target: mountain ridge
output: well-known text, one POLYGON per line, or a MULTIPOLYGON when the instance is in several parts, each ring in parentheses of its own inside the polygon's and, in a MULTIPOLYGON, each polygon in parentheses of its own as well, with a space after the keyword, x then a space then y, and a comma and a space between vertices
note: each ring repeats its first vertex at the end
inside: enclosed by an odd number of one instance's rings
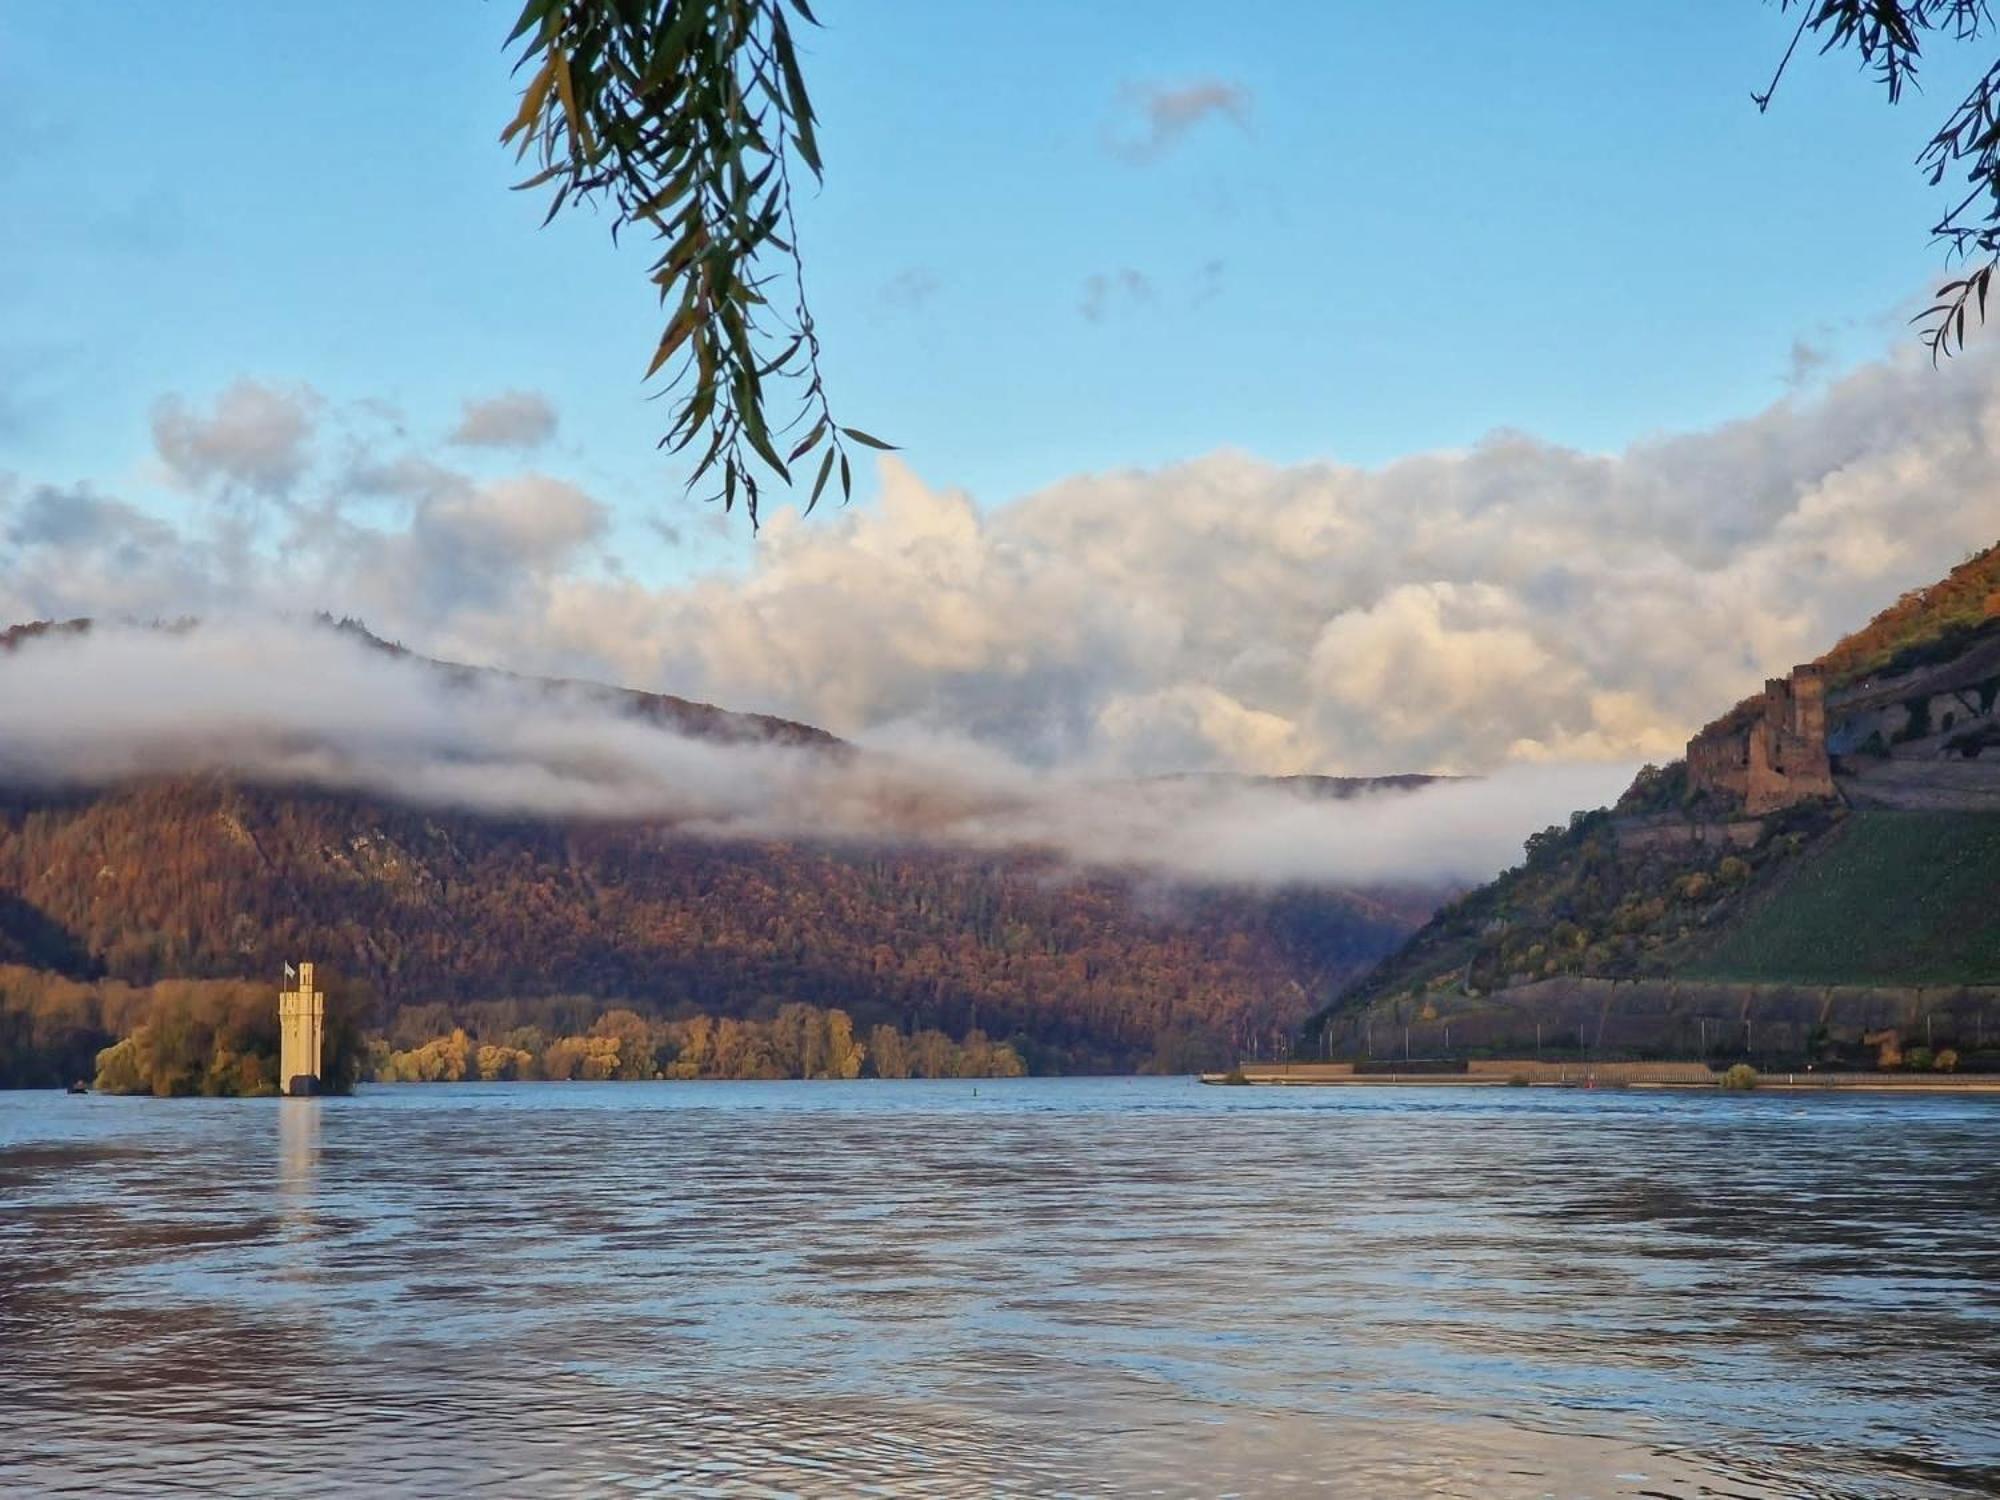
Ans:
MULTIPOLYGON (((445 1031, 497 1002, 546 1003, 568 996, 657 1016, 767 1017, 794 1003, 847 1011, 856 1024, 1008 1040, 1037 1072, 1203 1066, 1246 1046, 1273 1046, 1309 1011, 1408 932, 1435 899, 1421 890, 1254 889, 1203 885, 1131 869, 1078 870, 1050 854, 683 834, 665 818, 514 814, 427 805, 362 791, 260 780, 217 769, 130 776, 103 786, 11 784, 0 788, 0 963, 121 984, 257 978, 302 955, 342 978, 379 1028, 417 1011, 445 1031)), ((726 745, 776 743, 838 758, 869 753, 812 726, 631 690, 506 674, 514 682, 602 694, 629 716, 726 745)), ((488 670, 420 657, 349 622, 325 622, 379 650, 418 661, 460 684, 486 680, 488 670)), ((47 637, 88 633, 89 623, 45 623, 0 634, 0 664, 47 637)))

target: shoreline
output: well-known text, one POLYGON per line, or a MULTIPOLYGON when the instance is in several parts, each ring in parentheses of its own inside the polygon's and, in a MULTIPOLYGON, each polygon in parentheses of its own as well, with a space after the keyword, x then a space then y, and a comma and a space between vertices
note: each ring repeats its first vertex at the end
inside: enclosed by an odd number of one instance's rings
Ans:
MULTIPOLYGON (((1638 1063, 1560 1064, 1484 1060, 1463 1072, 1359 1073, 1349 1064, 1310 1063, 1246 1065, 1232 1073, 1206 1072, 1195 1076, 1204 1086, 1303 1087, 1406 1087, 1636 1089, 1683 1091, 1723 1090, 1723 1074, 1709 1071, 1705 1064, 1652 1064, 1638 1063)), ((2000 1075, 1938 1075, 1787 1071, 1759 1074, 1752 1091, 1914 1093, 1975 1095, 2000 1093, 2000 1075)))

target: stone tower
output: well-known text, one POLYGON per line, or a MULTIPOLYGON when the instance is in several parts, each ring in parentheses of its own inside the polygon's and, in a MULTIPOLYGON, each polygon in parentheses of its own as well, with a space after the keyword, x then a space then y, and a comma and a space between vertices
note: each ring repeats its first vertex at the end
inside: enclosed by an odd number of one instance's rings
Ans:
MULTIPOLYGON (((297 989, 282 991, 279 1000, 280 1038, 280 1090, 286 1095, 312 1095, 320 1091, 324 1021, 324 996, 314 988, 315 966, 309 960, 297 966, 297 989)), ((292 971, 287 965, 288 978, 292 971)))

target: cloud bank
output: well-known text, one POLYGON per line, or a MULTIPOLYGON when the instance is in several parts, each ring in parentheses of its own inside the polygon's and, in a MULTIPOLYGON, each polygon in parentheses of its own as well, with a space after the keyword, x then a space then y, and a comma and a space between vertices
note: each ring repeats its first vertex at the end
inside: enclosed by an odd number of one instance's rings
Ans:
POLYGON ((602 691, 488 675, 468 678, 312 623, 232 619, 173 630, 112 627, 29 642, 0 663, 0 776, 14 782, 93 786, 142 775, 216 771, 490 813, 657 820, 694 836, 1045 853, 1078 868, 1113 868, 1199 882, 1404 887, 1484 878, 1515 858, 1523 831, 1614 793, 1625 771, 1528 769, 1487 781, 1329 801, 1292 789, 1213 778, 1134 782, 1026 769, 977 746, 906 730, 856 754, 696 739, 634 716, 602 691))
POLYGON ((2000 531, 2000 363, 1983 351, 1938 373, 1915 357, 1881 361, 1726 425, 1590 454, 1516 432, 1370 469, 1330 462, 1282 465, 1227 451, 1165 469, 1085 475, 991 508, 889 462, 879 504, 771 521, 748 568, 653 585, 616 566, 607 509, 572 479, 527 468, 493 478, 454 467, 450 447, 380 433, 331 441, 327 403, 307 392, 170 401, 158 430, 160 462, 193 494, 164 509, 101 491, 0 476, 0 620, 91 614, 151 619, 247 610, 352 614, 428 653, 527 671, 612 681, 802 719, 854 738, 905 732, 963 740, 1036 771, 1105 779, 1201 769, 1270 774, 1492 773, 1508 766, 1667 760, 1694 729, 1773 673, 1812 656, 1907 588, 1930 581, 2000 531))

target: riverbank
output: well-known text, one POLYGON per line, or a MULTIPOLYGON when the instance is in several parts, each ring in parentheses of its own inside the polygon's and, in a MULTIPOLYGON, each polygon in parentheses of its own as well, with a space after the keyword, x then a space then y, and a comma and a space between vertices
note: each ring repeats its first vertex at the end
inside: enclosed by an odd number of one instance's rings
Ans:
MULTIPOLYGON (((1533 1060, 1484 1059, 1468 1061, 1462 1069, 1398 1072, 1358 1071, 1352 1063, 1314 1062, 1244 1064, 1232 1073, 1202 1073, 1198 1080, 1205 1085, 1307 1086, 1502 1087, 1709 1089, 1722 1087, 1723 1075, 1698 1062, 1644 1062, 1556 1063, 1533 1060)), ((1903 1093, 2000 1094, 2000 1075, 1835 1072, 1806 1070, 1759 1073, 1755 1087, 1761 1090, 1808 1091, 1862 1091, 1903 1093)))

